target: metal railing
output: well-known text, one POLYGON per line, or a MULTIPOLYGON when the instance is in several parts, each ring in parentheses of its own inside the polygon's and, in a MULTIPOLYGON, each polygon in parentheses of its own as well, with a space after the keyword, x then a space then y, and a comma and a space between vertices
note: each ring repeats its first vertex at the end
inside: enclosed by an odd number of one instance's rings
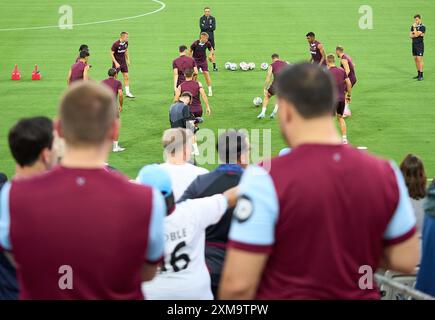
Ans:
POLYGON ((394 290, 395 295, 399 293, 407 297, 405 299, 424 300, 435 300, 435 297, 429 295, 417 290, 410 286, 404 284, 398 281, 397 281, 390 277, 376 273, 375 275, 375 279, 379 286, 385 286, 389 287, 394 290))

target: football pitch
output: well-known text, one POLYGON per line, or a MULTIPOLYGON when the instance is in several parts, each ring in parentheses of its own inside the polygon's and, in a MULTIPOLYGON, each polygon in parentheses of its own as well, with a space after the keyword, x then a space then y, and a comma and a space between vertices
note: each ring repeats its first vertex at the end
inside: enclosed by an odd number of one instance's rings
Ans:
MULTIPOLYGON (((372 152, 399 162, 409 152, 422 157, 429 177, 435 177, 435 66, 434 54, 435 6, 434 1, 377 0, 313 1, 279 0, 221 0, 217 1, 187 0, 130 0, 126 1, 104 0, 63 0, 19 1, 2 0, 0 67, 0 170, 11 176, 15 166, 7 145, 7 131, 19 118, 40 115, 55 117, 59 98, 65 89, 68 70, 77 56, 79 46, 84 43, 90 46, 90 77, 96 80, 104 80, 111 65, 109 50, 121 31, 129 31, 130 73, 130 87, 136 98, 126 100, 122 114, 122 125, 120 142, 127 151, 110 155, 110 164, 133 178, 144 164, 162 161, 161 134, 168 126, 168 109, 173 98, 172 61, 178 54, 178 45, 183 44, 190 45, 199 35, 199 18, 207 4, 217 20, 216 51, 219 72, 211 72, 214 95, 210 100, 212 114, 201 127, 215 130, 229 128, 272 129, 272 151, 275 155, 285 144, 281 137, 277 120, 255 118, 260 110, 252 106, 252 98, 261 96, 266 73, 258 67, 263 62, 270 62, 270 55, 277 51, 285 61, 296 62, 310 59, 305 33, 313 31, 325 47, 326 53, 335 52, 335 46, 340 43, 354 60, 358 82, 352 94, 352 118, 347 120, 349 142, 356 146, 366 146, 372 152), (426 26, 425 79, 422 83, 411 79, 416 73, 411 53, 411 42, 408 36, 413 16, 420 13, 426 26), (57 26, 60 16, 59 9, 63 4, 72 7, 74 28, 61 31, 57 26), (247 61, 257 63, 256 70, 248 72, 225 70, 223 66, 226 61, 236 62, 247 61), (360 29, 361 5, 369 5, 373 10, 373 29, 360 29), (42 81, 29 81, 34 64, 38 64, 42 75, 42 81), (16 63, 22 72, 22 81, 10 81, 10 74, 16 63)), ((205 86, 204 77, 200 75, 199 79, 205 86)), ((268 114, 273 110, 270 104, 268 114)))

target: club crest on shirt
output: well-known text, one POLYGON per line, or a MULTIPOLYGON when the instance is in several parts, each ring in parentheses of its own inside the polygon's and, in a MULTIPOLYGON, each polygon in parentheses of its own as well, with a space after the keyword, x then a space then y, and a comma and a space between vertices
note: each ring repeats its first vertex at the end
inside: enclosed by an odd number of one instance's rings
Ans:
POLYGON ((253 204, 252 200, 248 197, 244 195, 239 198, 239 199, 236 206, 234 211, 234 215, 238 221, 239 222, 244 222, 248 220, 252 215, 254 207, 253 204))

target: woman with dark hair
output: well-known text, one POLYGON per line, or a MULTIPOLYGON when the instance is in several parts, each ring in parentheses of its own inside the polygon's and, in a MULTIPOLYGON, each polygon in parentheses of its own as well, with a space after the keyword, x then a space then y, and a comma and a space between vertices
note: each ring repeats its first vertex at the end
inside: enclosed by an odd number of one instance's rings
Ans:
POLYGON ((426 195, 426 191, 427 179, 423 163, 420 158, 412 154, 408 154, 402 162, 400 166, 401 171, 404 177, 405 181, 413 206, 417 221, 417 228, 421 233, 424 216, 423 204, 423 200, 426 195))

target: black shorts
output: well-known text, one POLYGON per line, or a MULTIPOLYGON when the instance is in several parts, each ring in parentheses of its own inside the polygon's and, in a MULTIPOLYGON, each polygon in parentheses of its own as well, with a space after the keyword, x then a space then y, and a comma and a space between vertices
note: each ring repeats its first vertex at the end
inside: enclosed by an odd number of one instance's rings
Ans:
POLYGON ((412 52, 413 56, 424 56, 424 43, 417 43, 412 45, 412 52))
POLYGON ((209 40, 208 40, 211 44, 213 49, 215 50, 215 45, 214 36, 210 37, 209 35, 209 40))
POLYGON ((342 116, 344 115, 345 105, 346 104, 345 101, 340 101, 338 102, 337 103, 336 110, 336 114, 342 116))
POLYGON ((275 82, 273 82, 268 89, 269 90, 267 90, 271 97, 275 95, 276 93, 276 86, 275 82))
POLYGON ((226 253, 226 250, 222 248, 209 245, 206 245, 205 250, 205 254, 206 264, 210 274, 211 280, 211 289, 216 300, 222 271, 226 253))

